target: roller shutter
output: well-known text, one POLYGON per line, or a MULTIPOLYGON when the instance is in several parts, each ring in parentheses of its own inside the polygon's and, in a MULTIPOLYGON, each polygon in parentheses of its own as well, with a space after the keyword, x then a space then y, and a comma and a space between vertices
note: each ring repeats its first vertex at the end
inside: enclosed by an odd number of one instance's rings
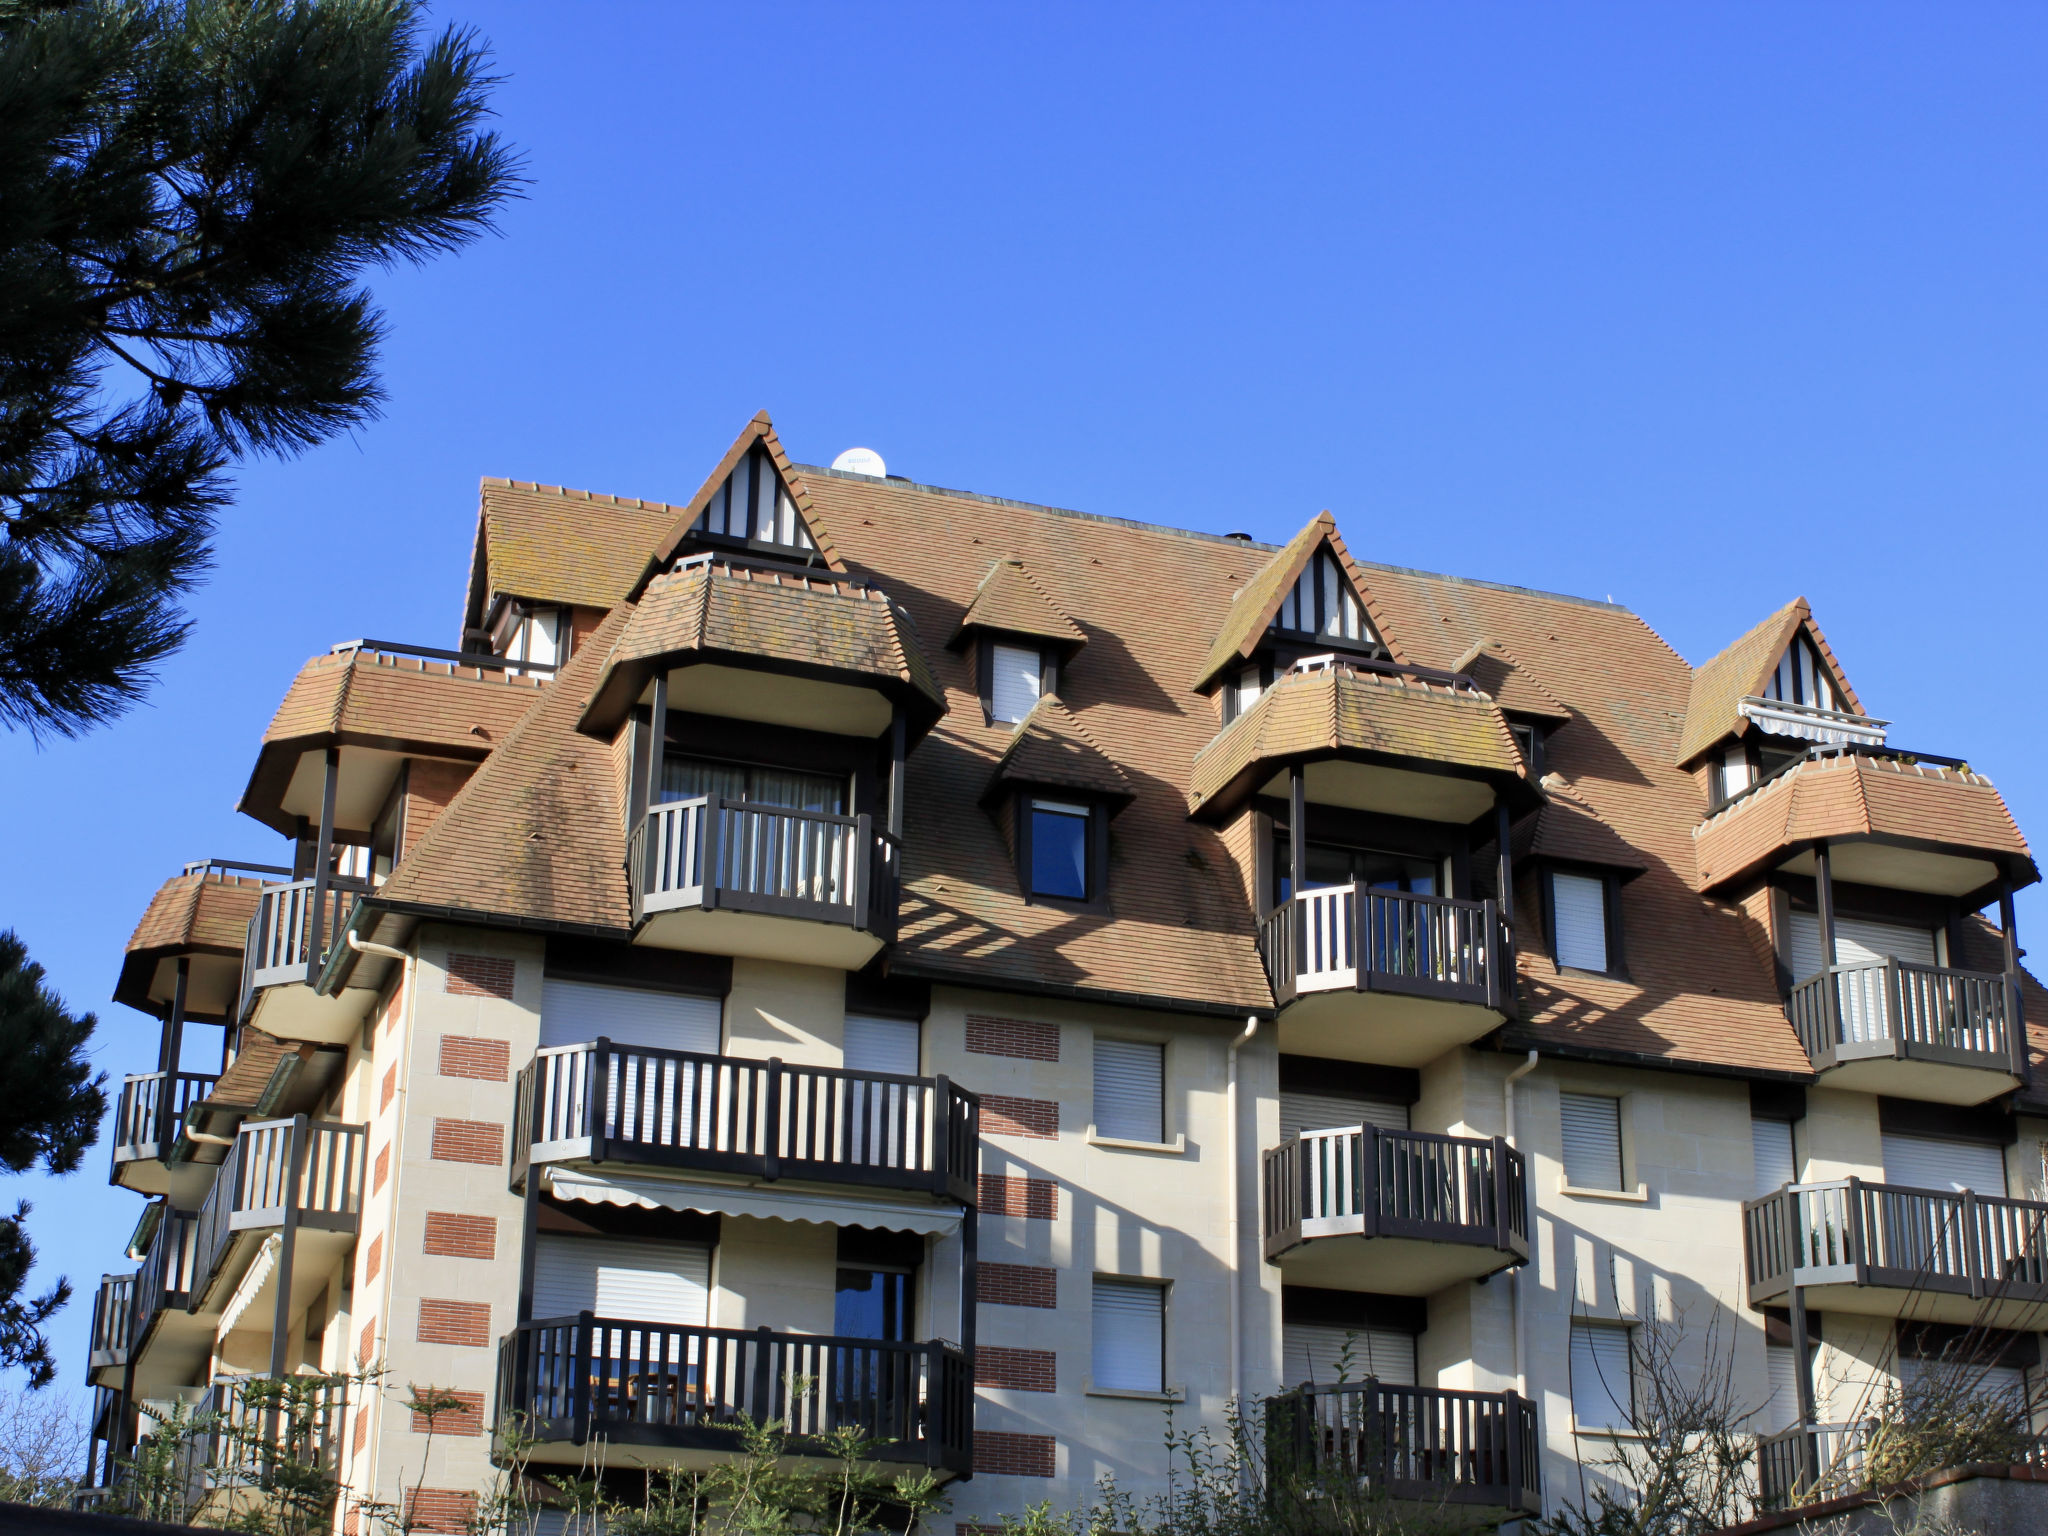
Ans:
POLYGON ((1882 1135, 1885 1183, 1907 1187, 1938 1190, 1969 1190, 1981 1195, 2002 1196, 2006 1194, 2004 1154, 1997 1146, 1890 1133, 1882 1135))
POLYGON ((1619 1100, 1610 1096, 1563 1093, 1560 1097, 1563 1164, 1566 1182, 1578 1188, 1616 1190, 1623 1188, 1619 1100))
MULTIPOLYGON (((1852 964, 1893 958, 1926 965, 1937 964, 1937 948, 1933 930, 1867 920, 1838 917, 1836 921, 1837 963, 1852 964)), ((1823 963, 1818 914, 1806 912, 1791 912, 1787 963, 1795 984, 1820 973, 1823 963)))
POLYGON ((1556 960, 1559 965, 1598 972, 1608 970, 1606 907, 1606 882, 1602 878, 1557 872, 1552 875, 1553 906, 1556 925, 1556 960))
POLYGON ((1796 1181, 1792 1126, 1789 1122, 1758 1119, 1752 1122, 1755 1170, 1754 1195, 1758 1197, 1775 1192, 1782 1186, 1796 1181))
POLYGON ((1409 1130, 1409 1108, 1405 1104, 1346 1095, 1309 1093, 1282 1089, 1280 1096, 1280 1131, 1283 1139, 1298 1137, 1302 1132, 1371 1124, 1386 1130, 1409 1130))
POLYGON ((1797 1371, 1795 1352, 1790 1346, 1766 1345, 1767 1380, 1769 1395, 1761 1416, 1763 1434, 1774 1434, 1790 1428, 1798 1421, 1797 1371))
POLYGON ((920 1026, 917 1021, 848 1014, 845 1021, 844 1064, 847 1070, 915 1076, 920 1072, 920 1026))
POLYGON ((1153 1284, 1098 1279, 1094 1282, 1092 1308, 1092 1386, 1098 1389, 1153 1392, 1164 1390, 1163 1356, 1164 1288, 1153 1284))
POLYGON ((707 1322, 710 1249, 702 1244, 626 1240, 544 1233, 536 1236, 534 1287, 534 1317, 562 1317, 589 1310, 602 1318, 672 1326, 701 1327, 707 1322))
POLYGON ((603 1036, 618 1044, 716 1054, 720 1049, 722 1005, 720 999, 554 978, 545 979, 539 1044, 543 1047, 580 1044, 603 1036))
POLYGON ((1413 1334, 1397 1330, 1322 1324, 1284 1323, 1283 1328, 1283 1383, 1289 1386, 1307 1383, 1326 1384, 1341 1380, 1358 1381, 1370 1377, 1389 1384, 1414 1385, 1417 1377, 1416 1344, 1413 1334))
POLYGON ((1163 1047, 1154 1043, 1097 1038, 1094 1044, 1094 1133, 1106 1138, 1155 1143, 1164 1141, 1163 1090, 1163 1047))
POLYGON ((1935 1389, 1945 1397, 1951 1392, 1965 1392, 1971 1397, 1996 1400, 2017 1405, 2026 1402, 2026 1373, 2021 1367, 1972 1363, 1961 1361, 1929 1361, 1902 1356, 1898 1361, 1898 1374, 1902 1390, 1909 1392, 1927 1375, 1934 1373, 1935 1389))
POLYGON ((1626 1429, 1633 1426, 1632 1353, 1629 1331, 1626 1327, 1573 1323, 1570 1340, 1571 1393, 1575 1424, 1581 1429, 1626 1429))

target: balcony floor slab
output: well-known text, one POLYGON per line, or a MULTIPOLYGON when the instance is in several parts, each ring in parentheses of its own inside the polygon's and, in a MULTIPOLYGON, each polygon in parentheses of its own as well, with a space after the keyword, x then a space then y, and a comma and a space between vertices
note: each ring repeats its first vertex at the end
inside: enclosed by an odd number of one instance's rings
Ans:
MULTIPOLYGON (((677 1430, 625 1422, 592 1424, 591 1442, 604 1441, 604 1465, 615 1468, 669 1468, 700 1471, 733 1462, 741 1452, 740 1434, 735 1430, 712 1428, 677 1430), (667 1442, 686 1438, 704 1443, 688 1445, 667 1442)), ((591 1461, 591 1446, 579 1446, 567 1439, 542 1439, 527 1448, 522 1459, 535 1466, 581 1466, 591 1461)), ((908 1467, 923 1468, 922 1448, 907 1448, 900 1458, 886 1456, 863 1466, 866 1474, 888 1480, 903 1474, 908 1467)), ((778 1470, 786 1474, 828 1472, 837 1477, 844 1464, 827 1456, 786 1455, 777 1459, 778 1470)), ((940 1481, 949 1481, 957 1474, 950 1468, 931 1469, 940 1481)))
POLYGON ((247 1024, 277 1039, 318 1044, 345 1044, 355 1039, 375 1003, 375 991, 350 987, 334 996, 322 996, 300 981, 259 988, 253 998, 247 1024))
POLYGON ((1383 992, 1344 989, 1303 994, 1278 1014, 1278 1049, 1283 1053, 1400 1067, 1420 1067, 1454 1048, 1471 1043, 1500 1026, 1502 1014, 1483 1005, 1383 992))
MULTIPOLYGON (((1947 1292, 1921 1287, 1840 1284, 1804 1287, 1806 1304, 1813 1311, 1997 1329, 2028 1331, 2039 1329, 2048 1313, 2048 1300, 2037 1290, 2025 1296, 1974 1298, 1962 1292, 1947 1292)), ((1752 1297, 1752 1305, 1783 1306, 1783 1294, 1775 1298, 1752 1297)))
POLYGON ((858 971, 883 948, 879 936, 847 924, 750 912, 712 910, 690 907, 648 913, 633 941, 651 948, 673 949, 858 971))
POLYGON ((1463 1281, 1479 1279, 1522 1262, 1522 1256, 1486 1244, 1406 1238, 1337 1235, 1306 1239, 1274 1260, 1285 1284, 1403 1296, 1426 1296, 1463 1281))
POLYGON ((2024 1085, 2008 1071, 1888 1055, 1843 1061, 1818 1073, 1816 1086, 1877 1095, 1964 1106, 1979 1105, 2024 1085))

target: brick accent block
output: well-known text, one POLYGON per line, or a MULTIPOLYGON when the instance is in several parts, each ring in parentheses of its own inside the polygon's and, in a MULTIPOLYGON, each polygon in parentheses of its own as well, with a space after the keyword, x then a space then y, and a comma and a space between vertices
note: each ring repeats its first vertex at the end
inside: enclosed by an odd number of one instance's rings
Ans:
POLYGON ((495 1257, 495 1218, 449 1212, 428 1212, 425 1217, 424 1250, 425 1254, 490 1260, 495 1257))
POLYGON ((373 1163, 372 1180, 372 1193, 380 1192, 388 1178, 390 1162, 390 1147, 388 1144, 377 1153, 373 1163))
POLYGON ((380 1087, 379 1112, 389 1108, 395 1096, 397 1081, 397 1067, 395 1062, 383 1076, 380 1087))
POLYGON ((991 1094, 981 1096, 980 1127, 982 1134, 1041 1139, 1057 1139, 1058 1133, 1058 1102, 991 1094))
POLYGON ((982 1262, 977 1266, 978 1300, 981 1304, 1052 1308, 1056 1306, 1056 1270, 1051 1268, 996 1262, 982 1262))
POLYGON ((503 1127, 493 1122, 437 1118, 434 1123, 430 1155, 435 1160, 496 1166, 503 1160, 503 1127))
POLYGON ((449 995, 483 997, 509 1001, 512 997, 516 970, 515 962, 508 958, 451 953, 448 958, 445 989, 449 995))
MULTIPOLYGON (((483 1432, 483 1393, 450 1389, 428 1388, 422 1391, 441 1393, 460 1400, 461 1405, 445 1408, 434 1418, 434 1433, 438 1435, 478 1436, 483 1432)), ((428 1430, 428 1417, 414 1410, 411 1415, 411 1426, 414 1433, 425 1434, 428 1430)))
POLYGON ((1056 1063, 1059 1059, 1059 1026, 1052 1024, 970 1014, 965 1020, 965 1045, 968 1052, 1056 1063))
POLYGON ((367 1247, 363 1271, 363 1280, 365 1284, 375 1279, 381 1268, 382 1246, 382 1234, 372 1238, 367 1247))
POLYGON ((975 1353, 975 1385, 1041 1392, 1056 1392, 1056 1355, 1053 1351, 1002 1347, 978 1343, 975 1353))
POLYGON ((366 1366, 374 1357, 376 1334, 376 1319, 367 1320, 360 1332, 357 1353, 357 1362, 359 1366, 366 1366))
POLYGON ((436 1343, 485 1348, 490 1343, 490 1304, 435 1298, 421 1298, 417 1336, 421 1343, 436 1343))
POLYGON ((507 1081, 509 1076, 509 1042, 486 1038, 445 1035, 440 1038, 438 1071, 440 1076, 499 1082, 507 1081))
POLYGON ((982 1214, 1043 1219, 1057 1219, 1059 1186, 1054 1181, 1016 1176, 983 1174, 979 1176, 978 1203, 982 1214))
POLYGON ((412 1488, 405 1491, 404 1516, 406 1530, 424 1532, 464 1533, 469 1530, 476 1513, 477 1495, 472 1491, 424 1488, 412 1488))
POLYGON ((1048 1478, 1056 1476, 1056 1441, 1053 1436, 999 1431, 977 1431, 974 1435, 974 1469, 977 1474, 1008 1475, 1048 1478))
POLYGON ((368 1438, 369 1412, 368 1404, 363 1404, 351 1410, 354 1417, 352 1448, 355 1453, 360 1454, 364 1449, 368 1438))
MULTIPOLYGON (((351 1506, 343 1514, 341 1526, 343 1536, 359 1536, 360 1528, 359 1509, 351 1506)), ((355 1448, 359 1453, 362 1448, 360 1440, 355 1448)))

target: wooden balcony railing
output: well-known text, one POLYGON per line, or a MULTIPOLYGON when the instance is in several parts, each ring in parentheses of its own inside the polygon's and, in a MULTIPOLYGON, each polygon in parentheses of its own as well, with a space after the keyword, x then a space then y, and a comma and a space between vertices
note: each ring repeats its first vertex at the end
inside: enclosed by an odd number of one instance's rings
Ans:
POLYGON ((199 1217, 167 1210, 162 1213, 138 1273, 134 1305, 134 1341, 139 1346, 157 1316, 167 1310, 188 1308, 196 1276, 199 1217))
POLYGON ((155 1160, 168 1156, 189 1105, 207 1096, 218 1079, 216 1074, 156 1072, 125 1077, 118 1104, 111 1153, 115 1169, 125 1162, 155 1160))
POLYGON ((653 805, 632 835, 628 857, 636 921, 650 913, 685 908, 745 911, 845 924, 894 939, 900 876, 898 839, 876 829, 867 815, 850 817, 702 796, 653 805))
POLYGON ((212 1281, 238 1232, 283 1226, 289 1212, 303 1228, 355 1232, 362 1207, 365 1131, 363 1126, 311 1121, 301 1117, 243 1125, 197 1217, 197 1266, 191 1294, 196 1301, 212 1281))
MULTIPOLYGON (((1759 1499, 1763 1508, 1774 1509, 1854 1494, 1864 1488, 1867 1457, 1873 1437, 1881 1433, 1880 1420, 1871 1418, 1849 1423, 1796 1425, 1778 1433, 1759 1437, 1756 1446, 1759 1499)), ((2048 1461, 2048 1439, 2036 1439, 2023 1460, 2037 1468, 2048 1461)))
POLYGON ((973 1407, 970 1364, 962 1351, 941 1342, 904 1343, 750 1330, 671 1326, 595 1317, 587 1313, 523 1324, 500 1342, 497 1424, 500 1435, 514 1429, 536 1441, 654 1446, 690 1450, 739 1449, 739 1421, 779 1422, 792 1439, 791 1454, 802 1454, 824 1434, 851 1427, 879 1446, 878 1457, 966 1474, 971 1471, 973 1407))
POLYGON ((1332 1472, 1361 1480, 1393 1498, 1482 1505, 1541 1512, 1541 1444, 1535 1403, 1512 1392, 1490 1393, 1390 1384, 1370 1378, 1356 1382, 1305 1386, 1267 1400, 1268 1454, 1286 1467, 1326 1475, 1332 1472))
POLYGON ((1955 970, 1890 959, 1832 966, 1793 987, 1786 1011, 1817 1072, 1850 1060, 1891 1057, 1978 1068, 2025 1076, 2023 1032, 2011 1024, 2022 1016, 2017 996, 2017 979, 2003 974, 1955 970))
POLYGON ((933 1192, 971 1205, 977 1198, 979 1099, 944 1076, 921 1078, 623 1045, 600 1039, 589 1044, 541 1049, 519 1077, 511 1181, 520 1187, 532 1162, 589 1159, 933 1192))
POLYGON ((1528 1257, 1528 1211, 1525 1159, 1502 1138, 1482 1139, 1358 1126, 1308 1132, 1265 1152, 1263 1162, 1265 1254, 1271 1259, 1314 1238, 1343 1235, 1413 1239, 1489 1246, 1524 1260, 1528 1257))
POLYGON ((135 1328, 138 1273, 131 1272, 126 1274, 104 1275, 95 1296, 91 1322, 89 1370, 124 1366, 127 1362, 135 1328))
POLYGON ((216 1377, 192 1411, 199 1430, 178 1449, 188 1512, 202 1511, 210 1495, 251 1484, 266 1474, 277 1479, 281 1463, 289 1464, 291 1481, 301 1481, 301 1469, 333 1478, 338 1470, 346 1403, 344 1384, 325 1378, 306 1378, 281 1391, 268 1390, 269 1378, 250 1376, 216 1377))
POLYGON ((316 981, 339 928, 356 896, 368 889, 367 882, 351 877, 329 876, 299 880, 264 888, 248 928, 244 952, 240 1015, 245 1017, 256 992, 275 985, 310 984, 316 981))
POLYGON ((1757 1306, 1783 1296, 1791 1284, 1871 1286, 2036 1304, 2048 1301, 2048 1203, 1869 1183, 1854 1179, 1790 1186, 1743 1205, 1749 1301, 1757 1306))
POLYGON ((1356 884, 1305 889, 1275 908, 1260 924, 1260 947, 1277 1004, 1284 1006, 1306 993, 1336 990, 1378 991, 1430 997, 1500 1009, 1506 984, 1503 966, 1509 952, 1493 902, 1464 900, 1383 890, 1356 884))

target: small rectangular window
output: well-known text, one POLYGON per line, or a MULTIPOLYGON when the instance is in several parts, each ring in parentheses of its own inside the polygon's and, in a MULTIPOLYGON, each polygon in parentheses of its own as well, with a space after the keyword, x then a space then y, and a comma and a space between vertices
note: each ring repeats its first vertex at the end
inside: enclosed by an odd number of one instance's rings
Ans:
POLYGON ((1039 649, 999 643, 990 646, 991 675, 988 693, 990 713, 995 722, 1018 722, 1028 715, 1041 694, 1042 658, 1039 649))
POLYGON ((1752 1123, 1755 1174, 1754 1197, 1763 1197, 1796 1180, 1792 1124, 1784 1121, 1755 1119, 1752 1123))
POLYGON ((1154 1283, 1098 1278, 1094 1281, 1092 1324, 1092 1387, 1101 1390, 1157 1393, 1164 1391, 1164 1287, 1154 1283))
POLYGON ((1570 1343, 1571 1394, 1576 1427, 1583 1430, 1627 1430, 1633 1425, 1633 1367, 1630 1330, 1623 1326, 1573 1322, 1570 1343))
POLYGON ((1607 931, 1607 883, 1602 877, 1558 872, 1551 875, 1555 928, 1555 959, 1558 966, 1600 972, 1609 970, 1607 931))
POLYGON ((1624 1188, 1619 1098, 1605 1095, 1563 1093, 1560 1097, 1563 1165, 1566 1184, 1578 1188, 1620 1191, 1624 1188))
POLYGON ((1030 878, 1032 895, 1083 901, 1091 898, 1088 851, 1091 814, 1088 806, 1034 799, 1030 803, 1030 878))
POLYGON ((1154 1143, 1164 1142, 1163 1046, 1153 1043, 1096 1038, 1094 1056, 1094 1122, 1097 1137, 1154 1143))

